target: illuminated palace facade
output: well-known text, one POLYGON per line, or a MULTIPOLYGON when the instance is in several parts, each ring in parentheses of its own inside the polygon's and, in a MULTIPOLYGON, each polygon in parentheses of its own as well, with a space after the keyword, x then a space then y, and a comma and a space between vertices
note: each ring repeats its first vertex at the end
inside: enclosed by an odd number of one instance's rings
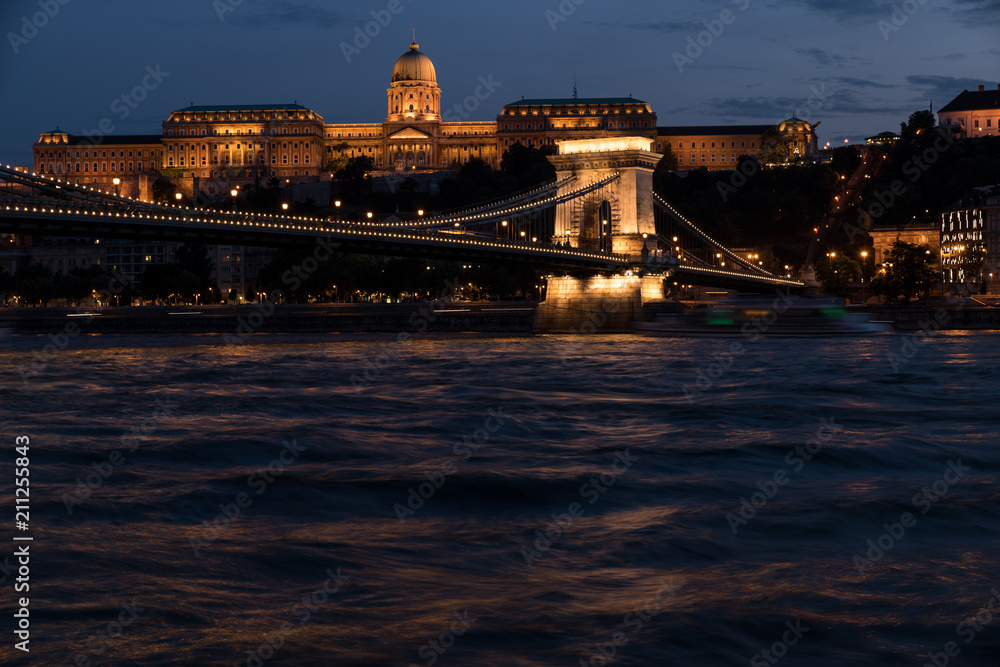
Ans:
MULTIPOLYGON (((733 169, 739 156, 756 154, 761 134, 771 126, 657 127, 657 117, 648 103, 633 98, 561 99, 525 99, 506 105, 494 121, 445 121, 442 115, 442 95, 432 61, 413 43, 394 65, 387 95, 387 115, 382 123, 327 124, 319 114, 301 105, 192 106, 172 112, 158 135, 108 136, 98 140, 57 131, 44 133, 34 147, 34 171, 148 199, 149 182, 162 174, 191 195, 193 188, 209 194, 219 194, 240 183, 275 177, 292 184, 331 179, 331 167, 341 158, 369 157, 380 173, 454 170, 472 159, 480 159, 497 169, 504 152, 516 144, 541 148, 564 140, 632 136, 648 138, 659 153, 669 146, 680 161, 679 168, 733 169)), ((790 144, 802 147, 800 155, 815 152, 816 141, 811 125, 788 122, 780 126, 790 144)))

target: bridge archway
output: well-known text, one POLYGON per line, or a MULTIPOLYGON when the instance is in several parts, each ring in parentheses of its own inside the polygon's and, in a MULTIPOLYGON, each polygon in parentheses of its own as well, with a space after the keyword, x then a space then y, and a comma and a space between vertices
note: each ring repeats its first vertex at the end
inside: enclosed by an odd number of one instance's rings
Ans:
POLYGON ((569 240, 571 244, 582 249, 606 251, 639 257, 649 238, 656 238, 653 198, 652 174, 662 155, 652 152, 652 141, 640 136, 559 142, 559 155, 549 157, 557 172, 557 181, 565 183, 559 189, 559 195, 611 179, 589 196, 561 203, 557 206, 554 241, 569 240))

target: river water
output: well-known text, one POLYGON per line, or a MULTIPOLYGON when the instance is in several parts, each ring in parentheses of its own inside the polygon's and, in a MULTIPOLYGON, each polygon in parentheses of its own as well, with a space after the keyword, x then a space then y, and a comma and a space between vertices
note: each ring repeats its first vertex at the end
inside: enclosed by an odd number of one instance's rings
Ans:
POLYGON ((2 564, 5 615, 1 663, 22 665, 698 665, 999 665, 1000 624, 988 609, 1000 609, 1000 449, 1000 335, 952 331, 920 342, 894 333, 858 339, 759 340, 731 355, 731 341, 646 339, 634 336, 382 339, 258 335, 244 345, 222 345, 219 337, 80 337, 62 351, 45 352, 45 337, 19 336, 0 354, 4 450, 1 483, 12 534, 14 437, 30 436, 31 497, 30 656, 14 648, 12 544, 2 564))

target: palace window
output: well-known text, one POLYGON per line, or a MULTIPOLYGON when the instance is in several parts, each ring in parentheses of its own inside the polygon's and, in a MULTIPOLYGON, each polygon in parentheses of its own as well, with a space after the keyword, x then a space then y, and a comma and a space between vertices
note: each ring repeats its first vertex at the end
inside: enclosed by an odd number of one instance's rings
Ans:
POLYGON ((703 154, 701 156, 701 162, 704 163, 706 162, 706 156, 707 155, 703 154))

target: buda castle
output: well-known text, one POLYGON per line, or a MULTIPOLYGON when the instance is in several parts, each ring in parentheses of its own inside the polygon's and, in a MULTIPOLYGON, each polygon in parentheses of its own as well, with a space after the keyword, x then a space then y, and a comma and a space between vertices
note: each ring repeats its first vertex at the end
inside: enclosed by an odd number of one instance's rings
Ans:
MULTIPOLYGON (((34 171, 81 184, 96 184, 103 189, 148 199, 150 182, 163 175, 184 191, 219 195, 240 184, 275 178, 294 184, 330 179, 333 166, 343 158, 370 157, 378 174, 456 170, 471 159, 479 159, 498 169, 504 152, 514 144, 542 148, 566 140, 635 136, 649 139, 656 153, 669 147, 679 160, 679 169, 734 169, 740 155, 756 155, 762 134, 773 126, 768 125, 660 127, 650 104, 633 98, 600 98, 524 99, 505 105, 494 121, 449 120, 456 115, 467 116, 460 104, 442 114, 442 94, 432 62, 415 41, 395 63, 387 96, 387 116, 381 123, 327 124, 317 112, 297 104, 191 106, 172 112, 158 135, 78 136, 57 130, 44 133, 34 147, 34 171)), ((813 126, 793 118, 778 126, 794 155, 808 156, 818 149, 813 126)), ((492 80, 481 78, 481 93, 466 99, 465 110, 494 91, 492 80)))

